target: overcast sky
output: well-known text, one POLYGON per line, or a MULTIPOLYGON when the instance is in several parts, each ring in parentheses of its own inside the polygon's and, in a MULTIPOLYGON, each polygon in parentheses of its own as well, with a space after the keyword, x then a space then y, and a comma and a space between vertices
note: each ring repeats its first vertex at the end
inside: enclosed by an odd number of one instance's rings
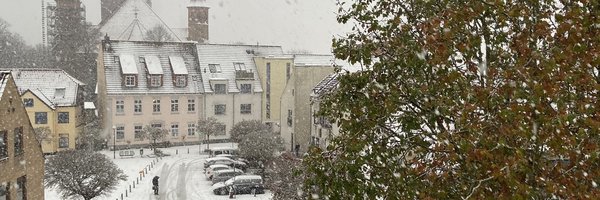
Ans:
MULTIPOLYGON (((336 7, 335 0, 206 0, 210 8, 209 13, 209 39, 211 43, 233 43, 240 42, 248 44, 262 44, 281 45, 285 51, 294 50, 305 50, 315 53, 330 53, 331 37, 339 35, 343 35, 350 27, 337 24, 335 17, 336 7)), ((0 0, 0 17, 8 22, 12 31, 19 34, 31 45, 41 43, 41 10, 42 0, 0 0)), ((187 26, 187 5, 190 0, 153 0, 153 10, 172 28, 183 28, 187 26)), ((82 0, 86 7, 87 20, 93 24, 100 23, 100 0, 82 0)))

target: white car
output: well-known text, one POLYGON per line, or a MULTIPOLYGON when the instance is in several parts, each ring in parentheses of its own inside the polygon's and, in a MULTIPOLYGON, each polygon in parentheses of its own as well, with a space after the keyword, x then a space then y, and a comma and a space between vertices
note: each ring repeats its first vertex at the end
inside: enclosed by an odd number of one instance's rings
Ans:
POLYGON ((231 169, 233 168, 227 165, 221 164, 213 164, 215 165, 210 165, 207 169, 206 167, 205 175, 208 179, 212 179, 212 176, 215 171, 217 171, 225 169, 231 169))
POLYGON ((226 157, 214 157, 212 158, 208 158, 205 160, 204 167, 205 169, 209 167, 210 165, 217 164, 224 164, 222 163, 215 163, 218 162, 227 162, 231 163, 234 161, 230 158, 226 157))

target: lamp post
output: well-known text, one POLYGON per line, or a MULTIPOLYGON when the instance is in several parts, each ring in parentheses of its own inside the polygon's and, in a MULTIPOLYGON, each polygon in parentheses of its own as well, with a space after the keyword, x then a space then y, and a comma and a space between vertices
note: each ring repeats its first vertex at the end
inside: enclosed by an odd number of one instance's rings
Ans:
POLYGON ((113 125, 112 127, 113 131, 113 156, 115 160, 116 158, 116 126, 113 125))

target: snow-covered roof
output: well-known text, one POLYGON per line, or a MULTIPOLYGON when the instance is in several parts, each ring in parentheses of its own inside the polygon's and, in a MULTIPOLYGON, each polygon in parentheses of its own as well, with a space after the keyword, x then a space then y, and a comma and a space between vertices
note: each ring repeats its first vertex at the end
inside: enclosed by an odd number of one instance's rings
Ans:
MULTIPOLYGON (((152 75, 162 75, 163 73, 163 69, 161 65, 160 60, 157 56, 153 55, 151 55, 145 57, 146 66, 148 70, 148 73, 152 75)), ((182 66, 185 67, 185 66, 186 65, 182 66)))
POLYGON ((248 71, 254 73, 254 79, 252 83, 254 92, 261 92, 263 91, 254 61, 254 56, 278 55, 282 55, 283 53, 281 46, 251 45, 241 45, 219 44, 198 44, 197 48, 200 65, 201 70, 206 73, 202 73, 204 84, 204 90, 211 93, 213 92, 209 80, 224 80, 228 81, 228 92, 239 92, 236 82, 236 71, 233 63, 243 63, 248 71), (211 73, 208 66, 212 64, 220 65, 221 73, 211 73))
POLYGON ((336 88, 339 83, 337 78, 339 74, 335 73, 329 75, 322 80, 314 87, 312 92, 311 97, 319 97, 324 94, 329 92, 336 88))
POLYGON ((147 31, 157 26, 163 26, 167 31, 173 41, 182 41, 151 8, 146 2, 145 0, 126 0, 114 14, 100 24, 99 25, 102 35, 106 34, 113 39, 121 40, 140 41, 145 40, 145 35, 147 31))
POLYGON ((129 54, 123 54, 119 56, 119 58, 122 74, 138 74, 138 71, 136 65, 135 59, 133 55, 129 54))
POLYGON ((6 87, 8 80, 8 75, 11 73, 8 71, 0 71, 0 98, 1 100, 4 90, 5 86, 6 87))
POLYGON ((16 69, 12 70, 12 75, 18 88, 20 93, 22 94, 27 91, 31 92, 52 108, 55 106, 71 106, 76 105, 78 93, 81 86, 85 85, 84 83, 76 79, 60 69, 44 69, 29 68, 25 69, 16 69))
POLYGON ((96 108, 93 102, 84 102, 84 109, 92 109, 90 110, 96 109, 96 108))
MULTIPOLYGON (((191 42, 159 42, 137 41, 123 41, 112 40, 108 41, 103 41, 103 45, 110 43, 111 51, 105 51, 103 56, 104 62, 106 82, 106 90, 108 95, 121 94, 193 94, 204 93, 203 89, 200 71, 198 71, 197 56, 195 52, 195 43, 191 42), (140 73, 137 78, 138 82, 137 87, 127 87, 123 86, 121 80, 122 78, 118 63, 114 62, 113 56, 124 54, 133 55, 134 58, 141 57, 146 57, 146 63, 149 56, 154 56, 158 58, 163 74, 163 85, 160 87, 148 87, 147 77, 146 73, 140 73), (186 68, 188 72, 188 84, 184 87, 175 87, 171 81, 172 75, 170 68, 169 56, 175 56, 182 57, 186 68)), ((139 62, 133 62, 137 71, 144 71, 144 64, 139 62)))
POLYGON ((173 73, 176 75, 187 75, 188 73, 186 66, 185 68, 185 63, 182 57, 178 56, 169 56, 169 59, 173 73))
POLYGON ((295 54, 294 57, 294 65, 297 66, 333 66, 334 60, 334 59, 333 55, 329 55, 311 54, 295 54))

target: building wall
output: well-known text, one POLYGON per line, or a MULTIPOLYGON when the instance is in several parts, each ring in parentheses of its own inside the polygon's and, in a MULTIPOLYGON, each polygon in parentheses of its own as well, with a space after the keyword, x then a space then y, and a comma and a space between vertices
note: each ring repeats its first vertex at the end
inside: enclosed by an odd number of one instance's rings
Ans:
POLYGON ((284 92, 286 93, 281 100, 282 104, 281 113, 286 116, 281 116, 282 136, 288 143, 286 144, 287 148, 295 147, 298 143, 300 146, 299 152, 306 152, 310 142, 311 117, 310 100, 310 95, 314 87, 324 78, 335 71, 332 66, 294 66, 293 81, 288 84, 292 84, 292 86, 288 86, 284 92), (292 125, 291 130, 284 130, 284 125, 287 126, 288 122, 287 114, 290 109, 292 112, 292 125), (293 97, 293 101, 289 99, 293 97))
POLYGON ((14 185, 16 184, 19 177, 25 177, 26 183, 26 199, 33 200, 40 200, 44 198, 43 176, 44 174, 44 159, 40 144, 35 138, 32 127, 28 119, 27 113, 23 106, 12 78, 8 83, 0 99, 0 131, 7 131, 7 146, 8 157, 0 160, 0 183, 7 183, 9 186, 10 199, 17 199, 17 191, 14 185), (24 143, 23 146, 24 152, 15 156, 15 150, 14 141, 15 143, 14 129, 22 126, 24 143))
POLYGON ((174 144, 180 144, 199 141, 198 134, 188 135, 188 123, 192 123, 196 124, 198 120, 203 112, 203 97, 198 94, 153 94, 151 95, 112 95, 107 97, 107 114, 111 120, 107 123, 108 127, 106 127, 110 139, 109 146, 112 146, 114 134, 113 126, 117 127, 121 126, 124 127, 124 138, 120 139, 116 139, 116 145, 120 147, 144 145, 153 143, 147 139, 141 140, 134 138, 134 130, 135 126, 144 126, 156 123, 160 123, 164 129, 169 130, 169 135, 164 139, 174 144), (116 100, 124 101, 124 108, 122 113, 116 113, 116 100), (141 100, 142 112, 138 113, 134 112, 134 106, 135 100, 141 100), (178 112, 171 112, 171 100, 178 100, 178 112), (153 112, 154 99, 160 100, 160 112, 153 112), (194 99, 195 111, 188 112, 188 99, 194 99), (171 131, 172 125, 178 125, 178 134, 174 135, 171 131))
POLYGON ((311 117, 312 121, 311 130, 311 144, 317 146, 322 149, 325 149, 332 139, 338 135, 339 135, 339 128, 336 124, 331 122, 324 124, 319 119, 319 118, 314 116, 314 114, 318 113, 320 110, 321 101, 318 99, 314 99, 316 100, 311 101, 311 117))
MULTIPOLYGON (((294 74, 293 60, 291 57, 287 58, 279 58, 259 57, 254 58, 257 68, 263 89, 262 100, 262 114, 261 114, 263 122, 271 123, 275 124, 280 122, 281 118, 280 114, 281 112, 281 99, 287 84, 289 81, 286 75, 286 67, 289 63, 290 67, 290 74, 294 74), (270 109, 267 109, 267 81, 269 81, 270 91, 270 109), (267 77, 267 63, 271 64, 270 65, 270 75, 271 76, 267 77), (270 115, 271 116, 267 117, 267 110, 270 110, 270 115)), ((278 129, 277 125, 274 128, 278 129)))

